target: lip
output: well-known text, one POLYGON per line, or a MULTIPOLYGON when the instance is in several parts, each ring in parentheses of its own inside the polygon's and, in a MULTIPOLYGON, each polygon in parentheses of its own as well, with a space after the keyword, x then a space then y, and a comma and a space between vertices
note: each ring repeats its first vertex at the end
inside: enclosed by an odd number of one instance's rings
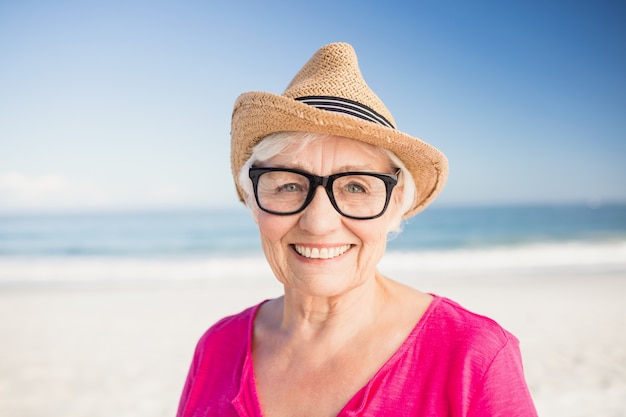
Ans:
POLYGON ((350 249, 352 245, 349 244, 325 246, 321 245, 313 245, 295 244, 291 246, 297 254, 307 259, 316 259, 327 260, 336 258, 346 253, 350 249))

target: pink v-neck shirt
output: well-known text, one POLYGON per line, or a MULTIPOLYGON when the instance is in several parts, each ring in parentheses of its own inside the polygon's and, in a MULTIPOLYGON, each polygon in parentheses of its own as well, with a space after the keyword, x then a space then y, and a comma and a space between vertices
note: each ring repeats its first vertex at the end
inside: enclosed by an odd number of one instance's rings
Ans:
MULTIPOLYGON (((524 378, 518 340, 492 320, 468 311, 449 299, 436 296, 428 309, 404 342, 367 384, 348 402, 338 416, 406 416, 485 417, 489 416, 528 417, 537 415, 524 378)), ((262 413, 255 384, 251 350, 254 318, 259 305, 230 317, 224 318, 209 329, 202 337, 197 346, 181 399, 177 417, 223 416, 260 417, 262 413)))

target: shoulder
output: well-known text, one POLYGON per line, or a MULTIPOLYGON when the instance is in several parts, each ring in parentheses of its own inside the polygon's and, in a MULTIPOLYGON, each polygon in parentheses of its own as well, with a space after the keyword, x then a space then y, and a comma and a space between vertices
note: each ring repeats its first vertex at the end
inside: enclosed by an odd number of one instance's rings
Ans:
POLYGON ((446 375, 458 375, 457 381, 449 382, 462 401, 458 408, 467 410, 467 415, 480 416, 486 415, 531 416, 536 417, 536 412, 525 379, 518 339, 492 319, 469 311, 455 302, 444 298, 436 298, 437 304, 433 310, 430 322, 430 337, 436 335, 441 354, 440 359, 445 359, 446 375))
MULTIPOLYGON (((430 375, 439 375, 440 383, 462 400, 458 409, 467 409, 471 402, 480 409, 488 404, 492 407, 508 406, 512 402, 507 400, 507 393, 517 396, 523 403, 515 402, 515 406, 533 408, 524 378, 521 355, 518 339, 491 318, 472 312, 453 301, 442 297, 435 297, 416 344, 417 356, 422 364, 427 363, 430 368, 430 375), (494 399, 503 400, 502 405, 492 404, 494 399)), ((504 413, 501 415, 517 415, 504 413)))
POLYGON ((454 369, 465 374, 470 373, 477 377, 481 376, 499 356, 506 356, 514 358, 520 357, 518 339, 492 319, 468 310, 452 300, 436 296, 431 305, 425 314, 421 328, 415 341, 415 348, 420 356, 426 355, 434 366, 443 367, 450 370, 454 369))
POLYGON ((245 347, 245 342, 250 334, 255 314, 260 305, 255 305, 244 310, 236 314, 225 317, 220 320, 213 325, 202 335, 197 344, 196 351, 196 355, 201 355, 208 350, 213 352, 217 351, 231 351, 236 347, 245 347))
POLYGON ((518 342, 516 338, 494 320, 488 317, 473 312, 465 308, 456 302, 446 298, 436 296, 431 307, 429 315, 425 325, 427 331, 437 333, 443 340, 448 340, 452 343, 460 343, 465 345, 474 344, 479 344, 483 347, 490 346, 496 350, 509 343, 517 344, 518 342))
POLYGON ((234 331, 242 331, 247 329, 251 323, 257 310, 260 305, 254 305, 256 306, 249 307, 240 312, 223 318, 210 327, 205 333, 204 337, 208 337, 214 335, 228 334, 234 331))
POLYGON ((216 414, 223 415, 224 410, 232 410, 231 400, 236 396, 239 389, 239 383, 246 358, 249 351, 251 328, 258 305, 249 308, 237 314, 223 318, 208 329, 198 341, 180 402, 178 415, 183 416, 200 415, 210 411, 222 410, 216 414))

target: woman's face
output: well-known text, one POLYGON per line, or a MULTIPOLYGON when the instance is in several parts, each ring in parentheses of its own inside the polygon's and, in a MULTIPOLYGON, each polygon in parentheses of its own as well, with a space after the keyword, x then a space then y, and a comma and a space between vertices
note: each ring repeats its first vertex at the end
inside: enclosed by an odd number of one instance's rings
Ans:
MULTIPOLYGON (((379 218, 367 220, 349 219, 338 213, 332 205, 323 187, 318 187, 310 204, 299 214, 283 216, 266 213, 257 208, 253 211, 260 233, 264 253, 277 279, 285 286, 300 292, 305 295, 330 297, 342 294, 374 278, 377 264, 385 251, 387 233, 395 218, 401 216, 399 212, 401 191, 399 186, 394 189, 387 211, 379 218)), ((293 146, 282 153, 257 165, 268 167, 294 168, 321 176, 350 171, 385 173, 394 173, 387 157, 372 146, 350 139, 338 137, 330 137, 314 141, 296 152, 293 146)))

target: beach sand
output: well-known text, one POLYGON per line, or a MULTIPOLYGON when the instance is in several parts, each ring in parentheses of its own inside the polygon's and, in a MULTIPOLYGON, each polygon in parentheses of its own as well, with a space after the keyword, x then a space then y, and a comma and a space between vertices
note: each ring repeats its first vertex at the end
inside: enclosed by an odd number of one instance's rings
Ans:
MULTIPOLYGON (((231 274, 218 280, 203 278, 202 273, 187 279, 97 281, 84 284, 76 280, 52 280, 20 285, 17 281, 0 286, 0 417, 80 416, 99 417, 162 417, 175 415, 178 400, 197 338, 214 322, 225 315, 235 313, 264 299, 279 295, 281 291, 266 267, 233 261, 231 274)), ((520 339, 528 382, 540 416, 565 417, 626 417, 626 268, 622 265, 614 266, 520 268, 459 271, 416 271, 391 260, 380 265, 384 273, 419 289, 452 298, 471 310, 492 317, 520 339)), ((37 266, 56 274, 75 274, 90 270, 89 265, 45 264, 37 266)), ((20 269, 34 266, 0 262, 0 273, 19 274, 20 269)), ((114 274, 117 267, 111 266, 109 270, 100 268, 98 274, 114 274)), ((207 277, 212 265, 206 264, 207 277)))

